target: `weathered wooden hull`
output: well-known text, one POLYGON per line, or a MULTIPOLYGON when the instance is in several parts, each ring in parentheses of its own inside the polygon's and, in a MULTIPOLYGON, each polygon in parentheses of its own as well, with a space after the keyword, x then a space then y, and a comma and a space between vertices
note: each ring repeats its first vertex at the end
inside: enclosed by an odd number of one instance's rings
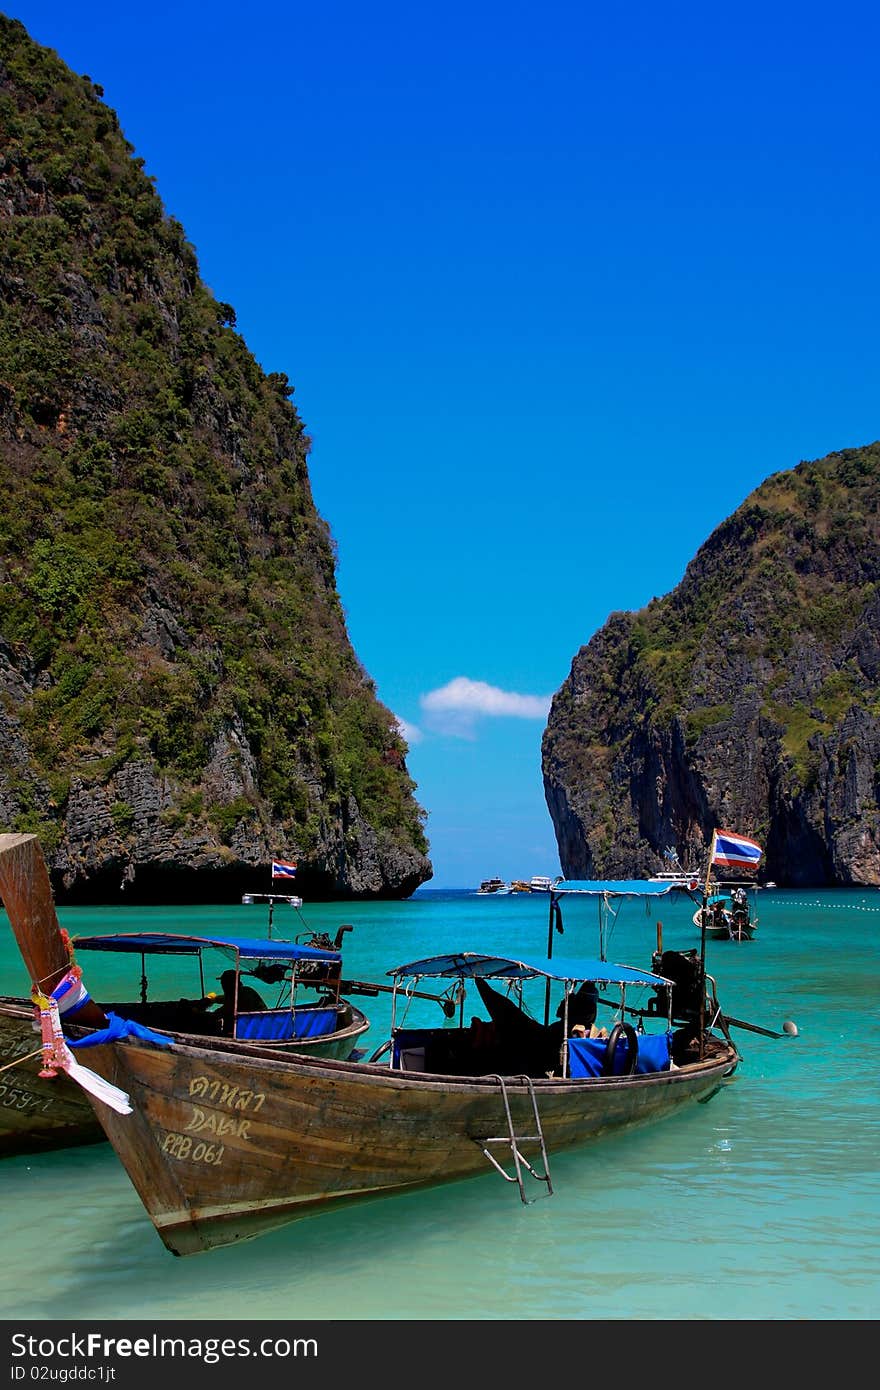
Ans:
MULTIPOLYGON (((496 1078, 440 1077, 394 1071, 382 1065, 265 1057, 259 1065, 230 1054, 221 1043, 164 1050, 130 1041, 94 1049, 91 1066, 129 1094, 135 1114, 122 1116, 96 1101, 95 1110, 167 1249, 181 1256, 251 1238, 324 1207, 491 1171, 481 1141, 508 1134, 502 1093, 496 1078)), ((547 1153, 589 1141, 621 1127, 657 1121, 691 1103, 707 1101, 736 1069, 737 1050, 727 1046, 718 1057, 668 1072, 627 1077, 533 1082, 547 1153)), ((535 1122, 527 1086, 509 1078, 508 1093, 516 1134, 535 1135, 535 1122)), ((520 1151, 541 1162, 537 1143, 522 1141, 520 1151)), ((510 1148, 497 1144, 492 1151, 501 1163, 510 1158, 510 1148)))
POLYGON ((0 998, 0 1067, 4 1068, 0 1073, 0 1157, 103 1141, 105 1135, 83 1090, 63 1074, 50 1078, 40 1078, 41 1057, 31 1055, 40 1048, 40 1034, 33 1031, 33 1007, 15 999, 0 998))
MULTIPOLYGON (((0 1157, 100 1139, 94 1128, 94 1115, 84 1099, 82 1089, 65 1076, 39 1078, 40 1057, 27 1057, 39 1047, 39 1037, 32 1029, 33 1010, 28 1000, 0 996, 0 1047, 5 1048, 5 1062, 16 1061, 0 1077, 7 1089, 0 1093, 0 1157)), ((53 989, 70 968, 72 957, 69 939, 58 923, 47 867, 36 835, 0 832, 0 900, 16 939, 29 979, 44 989, 53 989)), ((348 1057, 370 1025, 365 1015, 349 1002, 350 1022, 332 1034, 271 1044, 268 1056, 307 1052, 332 1059, 348 1057)), ((82 1037, 89 1029, 104 1029, 108 1023, 101 1006, 90 1000, 76 1012, 81 1028, 64 1025, 72 1038, 82 1037)), ((267 1049, 247 1041, 229 1040, 223 1045, 230 1055, 244 1059, 267 1055, 267 1049)), ((179 1043, 195 1035, 160 1028, 179 1043)), ((79 1061, 91 1069, 91 1049, 82 1050, 79 1061)))
MULTIPOLYGON (((436 1075, 296 1054, 288 1056, 257 1045, 178 1036, 172 1049, 134 1038, 90 1047, 82 1058, 89 1068, 128 1094, 133 1111, 123 1116, 90 1095, 90 1102, 167 1248, 181 1256, 247 1239, 326 1206, 444 1182, 487 1171, 486 1148, 502 1160, 516 1136, 517 1152, 538 1156, 536 1105, 548 1155, 629 1126, 653 1123, 693 1103, 708 1101, 734 1072, 739 1059, 734 1045, 715 1040, 705 1061, 687 1061, 687 1036, 681 1065, 666 1071, 570 1079, 509 1077, 506 1090, 498 1077, 436 1075)), ((34 835, 0 834, 0 890, 30 979, 42 985, 60 979, 70 964, 70 950, 55 916, 45 863, 34 835)))
MULTIPOLYGON (((54 1078, 41 1078, 40 1035, 33 1030, 33 1007, 24 1000, 0 996, 0 1069, 0 1112, 0 1157, 105 1141, 106 1136, 83 1089, 60 1071, 54 1078)), ((350 1025, 324 1038, 299 1039, 295 1044, 275 1044, 269 1051, 286 1058, 294 1051, 329 1059, 347 1058, 369 1026, 369 1019, 352 1005, 350 1025)), ((267 1049, 251 1043, 232 1041, 225 1043, 233 1055, 262 1057, 267 1049)), ((78 1060, 92 1069, 91 1048, 78 1051, 78 1060)), ((83 1037, 87 1030, 70 1028, 70 1036, 83 1037)), ((168 1031, 178 1043, 185 1041, 185 1035, 168 1031)))

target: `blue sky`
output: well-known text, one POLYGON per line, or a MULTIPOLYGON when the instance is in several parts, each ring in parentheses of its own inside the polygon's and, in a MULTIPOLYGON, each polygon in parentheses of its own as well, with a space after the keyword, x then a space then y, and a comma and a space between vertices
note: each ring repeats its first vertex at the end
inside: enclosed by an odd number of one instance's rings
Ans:
POLYGON ((212 292, 236 308, 238 328, 265 371, 286 371, 313 444, 309 465, 316 502, 338 545, 338 582, 352 641, 380 696, 410 731, 409 767, 427 814, 435 887, 475 887, 484 876, 523 877, 561 871, 540 775, 540 744, 550 698, 568 674, 572 657, 615 610, 638 608, 674 587, 700 543, 770 473, 878 438, 878 8, 868 4, 654 4, 378 3, 132 4, 31 0, 5 8, 72 68, 99 83, 170 213, 182 221, 212 292))

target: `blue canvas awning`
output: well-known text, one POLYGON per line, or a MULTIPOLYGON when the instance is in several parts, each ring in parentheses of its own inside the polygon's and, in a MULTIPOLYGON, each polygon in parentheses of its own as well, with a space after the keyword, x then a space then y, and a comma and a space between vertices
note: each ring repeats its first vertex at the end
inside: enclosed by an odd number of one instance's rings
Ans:
POLYGON ((562 982, 595 981, 598 985, 619 984, 647 986, 667 985, 672 983, 665 978, 650 972, 593 958, 562 958, 540 962, 531 962, 521 959, 474 953, 451 953, 427 958, 398 967, 387 973, 397 980, 415 977, 439 977, 525 979, 544 978, 562 982))
POLYGON ((215 948, 231 950, 243 958, 282 961, 294 963, 299 961, 342 962, 341 951, 317 948, 281 940, 244 938, 235 936, 218 936, 204 937, 166 933, 134 933, 72 938, 74 950, 93 950, 121 953, 195 955, 206 949, 215 948))

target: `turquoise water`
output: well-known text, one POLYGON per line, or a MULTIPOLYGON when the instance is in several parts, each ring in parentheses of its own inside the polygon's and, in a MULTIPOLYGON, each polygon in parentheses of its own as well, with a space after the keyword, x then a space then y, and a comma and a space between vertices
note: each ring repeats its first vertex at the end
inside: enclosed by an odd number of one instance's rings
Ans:
MULTIPOLYGON (((303 1220, 251 1243, 181 1260, 166 1252, 109 1146, 104 1144, 0 1163, 0 1307, 4 1318, 443 1320, 707 1319, 874 1319, 880 1311, 880 1016, 880 890, 760 893, 755 941, 707 943, 707 963, 726 1013, 775 1030, 793 1019, 799 1035, 778 1040, 736 1030, 743 1061, 735 1080, 703 1108, 551 1159, 554 1194, 523 1207, 515 1188, 493 1173, 432 1191, 394 1196, 303 1220)), ((312 904, 275 920, 276 936, 354 924, 344 944, 347 977, 381 980, 393 965, 449 948, 545 955, 548 933, 546 897, 422 891, 403 904, 312 904)), ((164 929, 263 935, 266 908, 236 905, 217 909, 61 909, 58 918, 70 932, 164 929)), ((698 946, 689 904, 626 904, 614 924, 607 955, 635 965, 649 965, 660 917, 664 947, 698 946)), ((554 954, 597 953, 597 910, 584 901, 565 904, 565 936, 554 935, 554 954)), ((8 924, 0 911, 0 993, 25 993, 27 984, 8 924)), ((387 1037, 391 1001, 384 995, 361 1002, 371 1019, 370 1050, 387 1037)), ((107 964, 83 953, 87 984, 101 998, 107 964)), ((443 1019, 434 1003, 414 1000, 410 1020, 435 1024, 443 1019)))

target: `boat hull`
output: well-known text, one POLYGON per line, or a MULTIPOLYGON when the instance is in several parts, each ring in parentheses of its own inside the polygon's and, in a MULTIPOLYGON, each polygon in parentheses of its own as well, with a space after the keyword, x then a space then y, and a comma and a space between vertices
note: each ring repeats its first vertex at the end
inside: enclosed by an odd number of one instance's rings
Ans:
MULTIPOLYGON (((160 1049, 133 1040, 95 1048, 89 1065, 128 1094, 135 1113, 123 1117, 94 1100, 95 1111, 166 1247, 179 1256, 243 1241, 329 1206, 454 1180, 491 1170, 482 1147, 486 1139, 506 1138, 491 1150, 499 1162, 511 1158, 503 1096, 496 1077, 467 1078, 398 1072, 376 1064, 354 1064, 302 1057, 280 1060, 267 1054, 260 1063, 232 1055, 220 1045, 160 1049)), ((737 1066, 736 1049, 726 1045, 718 1057, 654 1075, 533 1082, 547 1153, 581 1144, 623 1127, 652 1122, 714 1095, 737 1066)), ((528 1086, 520 1079, 508 1078, 507 1093, 516 1134, 534 1136, 535 1122, 528 1086)), ((538 1142, 522 1138, 519 1151, 541 1164, 538 1142)))
MULTIPOLYGON (((0 1158, 103 1141, 107 1138, 82 1088, 60 1071, 53 1077, 41 1077, 40 1036, 33 1028, 33 1008, 23 1000, 0 996, 0 1069, 0 1112, 0 1158)), ((350 1005, 350 1025, 326 1037, 300 1039, 294 1044, 276 1044, 271 1048, 241 1041, 225 1042, 232 1055, 247 1057, 266 1053, 289 1057, 293 1051, 327 1059, 346 1059, 370 1025, 364 1013, 350 1005)), ((78 1060, 92 1070, 92 1048, 78 1050, 78 1060)), ((161 1029, 179 1045, 187 1040, 184 1034, 161 1029)), ((70 1038, 86 1037, 88 1030, 68 1028, 70 1038)))
POLYGON ((33 1030, 34 1008, 13 999, 0 999, 0 1096, 0 1156, 4 1157, 57 1148, 104 1141, 106 1136, 82 1089, 61 1072, 52 1078, 41 1078, 40 1033, 33 1030))
POLYGON ((706 929, 706 939, 715 940, 754 940, 755 931, 753 926, 742 927, 735 924, 721 929, 706 929))
MULTIPOLYGON (((754 939, 757 924, 753 920, 725 912, 720 922, 714 915, 706 914, 705 935, 708 940, 727 940, 742 941, 754 939)), ((703 930, 703 921, 702 910, 698 909, 693 915, 693 921, 698 930, 703 930)))

